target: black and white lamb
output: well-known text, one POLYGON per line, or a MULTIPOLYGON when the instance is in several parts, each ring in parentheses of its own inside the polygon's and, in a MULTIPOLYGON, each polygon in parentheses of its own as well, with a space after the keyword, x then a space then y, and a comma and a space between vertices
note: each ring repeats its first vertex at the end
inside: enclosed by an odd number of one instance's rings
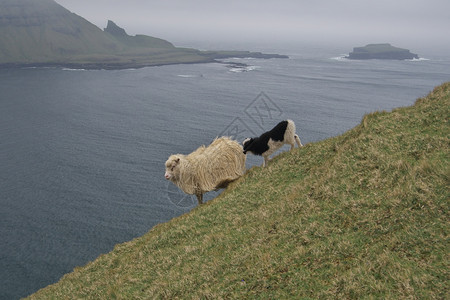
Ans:
POLYGON ((260 137, 252 138, 248 138, 243 141, 243 145, 244 153, 250 152, 256 155, 262 156, 264 158, 263 167, 267 165, 269 160, 269 156, 273 154, 285 144, 291 145, 290 151, 294 148, 296 142, 299 148, 303 146, 299 137, 296 133, 296 129, 295 124, 292 120, 286 120, 279 123, 271 130, 262 134, 260 137))

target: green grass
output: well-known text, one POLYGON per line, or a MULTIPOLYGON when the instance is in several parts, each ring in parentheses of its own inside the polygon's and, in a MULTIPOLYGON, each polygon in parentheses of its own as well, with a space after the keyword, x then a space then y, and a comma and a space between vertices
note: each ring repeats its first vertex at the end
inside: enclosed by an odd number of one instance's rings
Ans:
POLYGON ((278 156, 264 169, 255 167, 216 198, 169 222, 158 225, 141 237, 115 247, 113 251, 66 275, 57 283, 35 293, 30 299, 273 299, 299 298, 308 299, 449 299, 449 216, 450 82, 438 87, 425 98, 417 99, 415 106, 365 115, 360 125, 340 136, 315 143, 278 156))

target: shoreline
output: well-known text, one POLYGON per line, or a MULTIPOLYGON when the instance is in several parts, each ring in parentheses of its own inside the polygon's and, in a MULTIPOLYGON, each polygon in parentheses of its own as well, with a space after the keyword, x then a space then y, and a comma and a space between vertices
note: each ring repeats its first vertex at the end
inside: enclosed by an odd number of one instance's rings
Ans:
POLYGON ((224 53, 220 51, 216 52, 212 51, 211 54, 207 53, 202 55, 202 58, 190 61, 177 60, 166 62, 118 62, 113 63, 103 62, 47 62, 25 63, 17 62, 19 63, 0 63, 0 69, 16 69, 39 68, 65 68, 77 70, 114 70, 137 69, 148 67, 154 67, 170 65, 185 64, 219 63, 225 63, 221 59, 240 58, 249 58, 270 59, 275 58, 288 59, 290 56, 277 54, 266 54, 259 52, 254 52, 238 51, 231 53, 224 53))
POLYGON ((210 63, 217 62, 214 60, 204 60, 206 61, 184 62, 179 62, 157 63, 141 63, 137 64, 129 63, 65 63, 61 62, 55 63, 50 62, 46 63, 14 63, 0 64, 0 69, 22 69, 57 68, 64 68, 78 70, 116 70, 135 69, 139 69, 147 67, 154 67, 170 65, 181 64, 193 64, 210 63))

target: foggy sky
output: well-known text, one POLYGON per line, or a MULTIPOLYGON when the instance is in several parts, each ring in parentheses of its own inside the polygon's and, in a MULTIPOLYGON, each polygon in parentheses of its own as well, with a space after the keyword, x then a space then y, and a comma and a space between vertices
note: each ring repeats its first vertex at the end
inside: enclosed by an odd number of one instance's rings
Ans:
POLYGON ((125 29, 129 35, 144 34, 164 38, 179 46, 185 46, 191 41, 204 41, 205 47, 217 44, 255 42, 261 44, 283 44, 324 43, 354 46, 362 46, 369 43, 389 42, 395 46, 413 49, 425 49, 428 45, 450 52, 450 0, 378 0, 374 1, 356 0, 240 0, 125 0, 55 0, 61 5, 103 29, 109 18, 125 29))

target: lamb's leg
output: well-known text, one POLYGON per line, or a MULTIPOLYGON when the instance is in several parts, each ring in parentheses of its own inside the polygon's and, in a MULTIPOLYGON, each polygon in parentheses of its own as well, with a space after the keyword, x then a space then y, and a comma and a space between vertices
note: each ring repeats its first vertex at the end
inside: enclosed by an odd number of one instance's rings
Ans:
POLYGON ((263 156, 264 160, 262 166, 263 167, 267 166, 269 161, 270 160, 268 156, 263 156))
POLYGON ((290 143, 291 148, 290 149, 291 152, 293 150, 295 145, 293 144, 295 143, 290 143))
POLYGON ((303 146, 300 139, 298 135, 296 134, 294 137, 296 142, 298 146, 298 147, 302 147, 303 146))
POLYGON ((201 194, 196 194, 196 195, 199 205, 203 204, 203 194, 199 193, 201 194))

